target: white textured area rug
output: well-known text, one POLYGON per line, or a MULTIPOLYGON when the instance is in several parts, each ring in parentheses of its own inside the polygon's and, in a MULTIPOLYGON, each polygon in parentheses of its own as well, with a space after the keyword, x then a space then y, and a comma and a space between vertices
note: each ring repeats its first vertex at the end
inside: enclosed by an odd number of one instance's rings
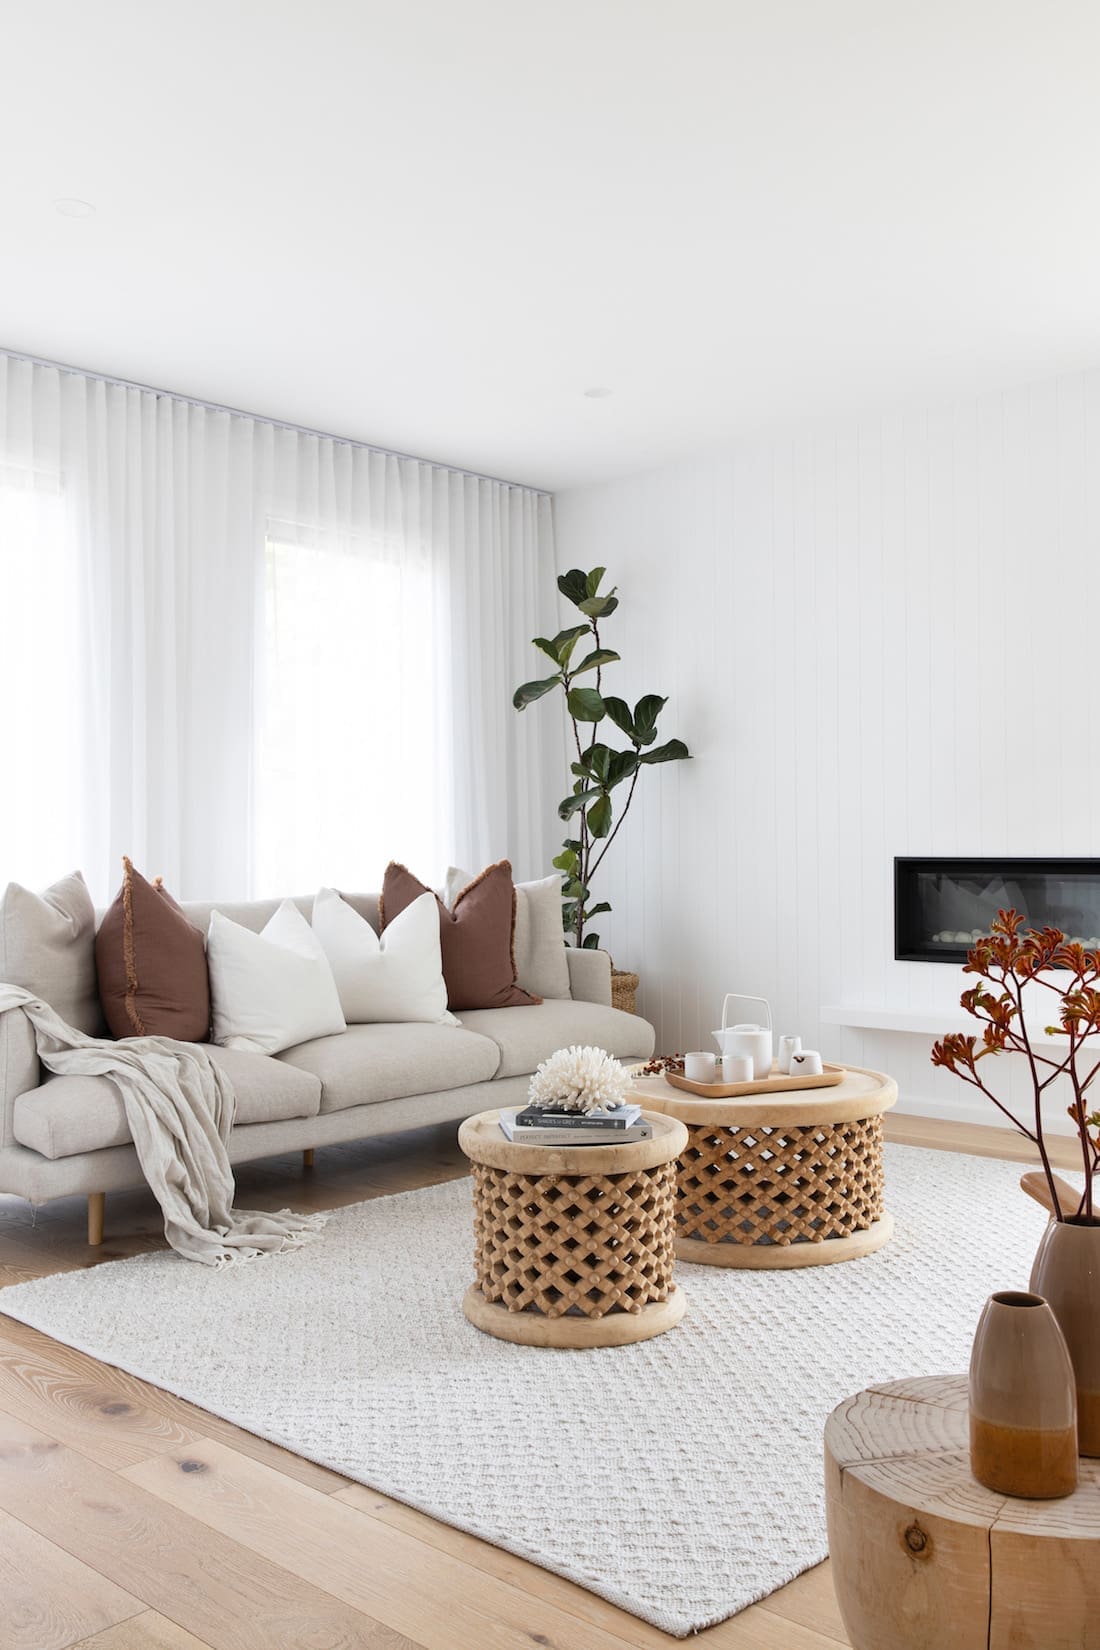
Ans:
POLYGON ((887 1201, 896 1218, 896 1238, 881 1251, 857 1262, 774 1273, 680 1266, 688 1309, 681 1325, 653 1341, 618 1349, 556 1352, 494 1341, 465 1322, 459 1304, 473 1272, 470 1181, 360 1203, 334 1214, 320 1239, 299 1251, 216 1272, 162 1252, 6 1288, 0 1310, 311 1459, 576 1581, 672 1634, 686 1635, 743 1609, 827 1556, 820 1452, 823 1421, 840 1399, 872 1382, 965 1369, 980 1307, 994 1288, 1025 1286, 1045 1217, 1018 1189, 1019 1165, 896 1146, 887 1148, 887 1201))

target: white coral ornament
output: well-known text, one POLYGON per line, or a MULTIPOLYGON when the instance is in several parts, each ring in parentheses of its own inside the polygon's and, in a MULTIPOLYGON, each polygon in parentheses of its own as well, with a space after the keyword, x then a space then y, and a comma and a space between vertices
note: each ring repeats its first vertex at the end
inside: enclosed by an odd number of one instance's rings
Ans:
POLYGON ((533 1106, 583 1113, 614 1108, 623 1104, 630 1089, 630 1077, 620 1063, 599 1047, 574 1045, 557 1051, 538 1065, 529 1085, 528 1100, 533 1106))

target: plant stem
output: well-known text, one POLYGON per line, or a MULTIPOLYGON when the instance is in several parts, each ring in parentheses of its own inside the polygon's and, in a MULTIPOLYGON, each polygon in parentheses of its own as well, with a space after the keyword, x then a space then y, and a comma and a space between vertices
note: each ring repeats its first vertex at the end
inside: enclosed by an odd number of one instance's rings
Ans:
POLYGON ((1046 1147, 1043 1131, 1042 1106, 1043 1088, 1039 1081, 1036 1061, 1024 1017, 1022 998, 1022 985, 1013 969, 1010 974, 1012 985, 1010 992, 1016 1004, 1020 1038, 1029 1062, 1032 1077, 1035 1100, 1035 1128, 1034 1139, 1040 1154, 1044 1174, 1049 1188, 1054 1218, 1062 1222, 1061 1205, 1046 1147))
POLYGON ((602 860, 615 838, 629 810, 640 771, 640 766, 635 769, 625 803, 620 812, 619 818, 614 828, 606 840, 601 851, 592 866, 592 875, 597 871, 602 860))

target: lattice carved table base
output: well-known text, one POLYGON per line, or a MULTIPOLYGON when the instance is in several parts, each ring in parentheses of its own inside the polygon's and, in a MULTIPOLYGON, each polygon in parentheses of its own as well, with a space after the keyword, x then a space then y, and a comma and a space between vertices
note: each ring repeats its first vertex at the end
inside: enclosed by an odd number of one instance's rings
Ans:
POLYGON ((509 1340, 564 1346, 622 1344, 662 1332, 683 1316, 683 1295, 674 1284, 677 1147, 686 1140, 686 1131, 670 1137, 671 1119, 655 1118, 663 1139, 630 1146, 563 1148, 514 1147, 500 1135, 481 1142, 467 1123, 459 1134, 463 1147, 472 1158, 476 1281, 464 1301, 465 1314, 480 1327, 509 1340), (482 1161, 480 1147, 497 1162, 482 1161))
POLYGON ((676 1250, 679 1258, 705 1264, 757 1268, 790 1268, 855 1258, 882 1246, 893 1233, 893 1220, 884 1207, 882 1112, 893 1104, 897 1087, 881 1074, 851 1070, 838 1088, 768 1096, 768 1103, 754 1107, 754 1097, 720 1100, 694 1100, 666 1085, 655 1094, 660 1078, 637 1084, 637 1097, 682 1119, 688 1130, 688 1144, 679 1159, 676 1250), (867 1115, 852 1115, 865 1105, 867 1115))

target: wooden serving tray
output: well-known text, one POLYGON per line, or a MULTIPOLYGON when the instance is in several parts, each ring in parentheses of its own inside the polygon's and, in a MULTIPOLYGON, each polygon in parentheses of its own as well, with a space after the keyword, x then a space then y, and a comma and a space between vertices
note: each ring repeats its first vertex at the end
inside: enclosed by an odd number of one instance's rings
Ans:
POLYGON ((681 1075, 666 1071, 664 1075, 667 1082, 677 1089, 708 1099, 722 1099, 836 1086, 844 1080, 847 1070, 843 1066, 823 1062, 823 1074, 793 1077, 774 1069, 768 1078, 733 1084, 704 1084, 689 1080, 681 1075))

